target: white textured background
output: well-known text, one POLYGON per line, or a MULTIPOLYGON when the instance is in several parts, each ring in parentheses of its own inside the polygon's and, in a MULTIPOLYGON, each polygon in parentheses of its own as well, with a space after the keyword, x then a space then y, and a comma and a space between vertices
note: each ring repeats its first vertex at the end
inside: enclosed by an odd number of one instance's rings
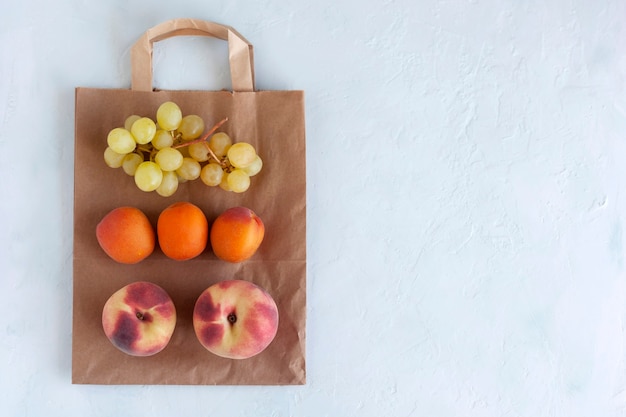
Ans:
MULTIPOLYGON (((624 262, 626 207, 626 2, 618 0, 420 0, 226 1, 26 0, 5 3, 0 14, 0 402, 3 416, 456 416, 609 417, 626 415, 626 275, 624 262), (258 89, 302 89, 306 91, 308 199, 308 383, 299 387, 71 386, 71 322, 74 87, 129 87, 129 48, 145 29, 173 17, 196 17, 232 25, 254 44, 258 89)), ((155 82, 159 88, 218 89, 229 86, 225 43, 189 38, 160 42, 155 49, 155 82)))

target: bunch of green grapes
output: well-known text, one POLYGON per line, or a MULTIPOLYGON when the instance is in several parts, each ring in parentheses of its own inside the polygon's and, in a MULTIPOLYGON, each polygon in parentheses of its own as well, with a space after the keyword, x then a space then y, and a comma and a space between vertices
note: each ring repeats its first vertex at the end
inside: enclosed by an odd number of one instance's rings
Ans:
POLYGON ((250 185, 250 178, 260 172, 263 164, 254 147, 248 143, 242 142, 234 143, 228 134, 222 132, 214 133, 227 119, 220 121, 204 135, 205 123, 199 115, 187 115, 183 117, 180 107, 175 103, 170 101, 160 105, 156 113, 156 122, 150 118, 132 115, 125 120, 124 127, 116 127, 109 132, 104 157, 105 163, 112 168, 122 168, 126 174, 133 176, 138 189, 147 192, 155 191, 160 195, 166 197, 173 195, 178 188, 179 183, 200 178, 203 183, 209 186, 218 186, 224 190, 240 193, 246 191, 250 185))

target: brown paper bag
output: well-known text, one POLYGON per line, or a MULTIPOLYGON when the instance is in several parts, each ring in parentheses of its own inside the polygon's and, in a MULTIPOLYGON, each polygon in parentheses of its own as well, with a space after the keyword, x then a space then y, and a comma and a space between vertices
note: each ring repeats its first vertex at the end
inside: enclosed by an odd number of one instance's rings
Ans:
POLYGON ((254 79, 252 46, 232 28, 214 23, 189 19, 175 19, 148 30, 132 48, 132 89, 76 88, 74 241, 72 382, 78 384, 95 384, 296 385, 305 383, 306 205, 304 96, 302 91, 254 91, 254 79), (123 124, 127 116, 136 114, 154 117, 159 104, 169 100, 176 102, 185 114, 199 114, 209 127, 223 118, 229 118, 221 129, 235 140, 253 144, 264 161, 263 171, 253 178, 249 191, 238 194, 206 186, 199 180, 183 183, 173 196, 165 198, 155 193, 141 192, 123 170, 106 167, 103 158, 108 131, 123 124), (208 247, 202 255, 189 261, 176 261, 166 258, 158 247, 150 257, 135 265, 119 264, 109 258, 99 246, 95 234, 96 224, 113 208, 126 205, 138 207, 146 213, 155 227, 158 215, 165 207, 177 201, 190 201, 203 209, 210 223, 221 211, 234 206, 248 206, 261 217, 266 228, 264 241, 255 255, 244 263, 232 264, 217 259, 208 247), (195 301, 203 290, 214 283, 227 279, 241 279, 251 281, 264 288, 273 296, 279 308, 280 322, 276 337, 267 349, 257 356, 243 360, 223 359, 205 350, 195 336, 192 325, 192 313, 195 301), (109 296, 124 285, 139 280, 147 280, 162 286, 173 298, 177 311, 177 325, 169 345, 162 352, 150 357, 131 357, 116 349, 105 336, 101 324, 102 309, 109 296), (233 91, 152 91, 152 42, 180 35, 210 36, 228 41, 233 91))

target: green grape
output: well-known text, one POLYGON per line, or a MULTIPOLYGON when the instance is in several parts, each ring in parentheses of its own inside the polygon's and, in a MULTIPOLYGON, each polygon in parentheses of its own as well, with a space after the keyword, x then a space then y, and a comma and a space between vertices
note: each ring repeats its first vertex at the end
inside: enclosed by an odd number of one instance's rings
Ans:
POLYGON ((133 152, 126 155, 123 160, 122 167, 126 174, 131 175, 129 176, 134 176, 137 168, 144 160, 143 156, 137 153, 133 152))
POLYGON ((124 128, 129 131, 131 130, 132 126, 133 123, 137 120, 141 118, 141 116, 137 115, 132 115, 128 117, 127 117, 124 124, 124 128))
POLYGON ((180 126, 182 119, 182 112, 178 105, 173 102, 169 101, 161 104, 158 109, 156 115, 157 122, 162 129, 169 131, 175 131, 180 126))
POLYGON ((104 152, 104 160, 107 166, 114 168, 118 168, 122 166, 122 163, 126 155, 124 154, 119 154, 111 149, 110 147, 107 147, 104 152))
POLYGON ((222 179, 219 185, 220 188, 226 191, 232 191, 228 183, 228 178, 230 174, 228 172, 224 172, 222 178, 222 179))
POLYGON ((133 151, 136 147, 136 143, 131 133, 127 130, 123 128, 113 128, 109 133, 107 137, 107 143, 110 148, 116 153, 124 155, 133 151))
POLYGON ((184 157, 182 165, 175 171, 179 176, 186 180, 193 180, 197 179, 200 175, 201 169, 199 162, 189 157, 184 157))
POLYGON ((241 169, 235 169, 228 174, 227 181, 228 185, 231 191, 238 193, 245 192, 249 188, 250 184, 250 177, 241 169))
POLYGON ((194 143, 187 147, 190 156, 194 159, 199 162, 206 162, 209 158, 209 152, 207 147, 207 143, 203 141, 204 142, 194 143))
POLYGON ((219 159, 220 158, 224 157, 227 153, 232 144, 232 140, 225 132, 219 132, 211 136, 209 140, 209 145, 211 149, 219 159))
POLYGON ((216 163, 212 162, 205 165, 202 169, 200 174, 200 178, 203 183, 208 186, 216 186, 220 184, 224 175, 224 172, 221 166, 216 163))
POLYGON ((159 150, 155 157, 155 161, 160 167, 164 171, 174 171, 179 168, 180 168, 183 163, 183 155, 176 149, 170 147, 166 147, 159 150))
POLYGON ((263 163, 260 157, 257 155, 254 161, 249 165, 241 169, 245 172, 251 177, 257 175, 261 170, 263 166, 263 163))
POLYGON ((172 147, 174 140, 171 134, 167 131, 162 129, 158 129, 155 134, 154 138, 152 140, 152 144, 155 149, 159 150, 168 147, 172 147))
POLYGON ((154 137, 156 132, 156 125, 154 121, 147 117, 143 117, 138 119, 132 124, 131 131, 132 135, 135 139, 138 144, 146 144, 150 142, 154 137))
POLYGON ((162 182, 163 176, 163 172, 155 162, 149 161, 144 161, 137 168, 134 176, 135 182, 139 189, 143 191, 148 192, 156 190, 162 182))
POLYGON ((239 142, 232 145, 228 150, 227 154, 229 162, 236 168, 242 168, 246 167, 252 163, 256 157, 256 152, 253 146, 247 143, 243 142, 239 142))
POLYGON ((168 197, 172 195, 176 192, 179 183, 177 174, 173 171, 167 171, 163 173, 163 178, 161 184, 157 187, 156 191, 159 195, 164 197, 168 197))
POLYGON ((205 126, 203 119, 197 115, 187 115, 182 118, 180 125, 177 129, 177 132, 180 133, 183 140, 191 140, 199 138, 202 134, 204 132, 205 126))

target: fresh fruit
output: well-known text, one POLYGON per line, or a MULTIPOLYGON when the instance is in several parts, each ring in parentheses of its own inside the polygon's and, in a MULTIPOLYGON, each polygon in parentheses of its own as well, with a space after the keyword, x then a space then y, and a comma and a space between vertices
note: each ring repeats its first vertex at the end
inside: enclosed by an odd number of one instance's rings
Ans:
POLYGON ((211 149, 218 158, 218 159, 222 158, 226 156, 227 152, 232 145, 232 141, 230 137, 226 133, 222 132, 218 132, 211 136, 209 140, 209 145, 211 149))
POLYGON ((191 140, 199 138, 202 134, 205 127, 203 119, 197 115, 187 115, 182 118, 181 125, 177 128, 177 132, 181 134, 181 138, 184 140, 191 140))
POLYGON ((155 135, 157 129, 154 121, 146 117, 142 117, 133 122, 131 129, 131 133, 136 143, 141 145, 151 142, 155 135))
POLYGON ((219 184, 219 187, 225 191, 232 191, 228 183, 228 178, 229 174, 228 172, 224 172, 222 176, 222 178, 219 184))
POLYGON ((147 192, 155 191, 163 197, 172 196, 180 183, 201 178, 203 183, 209 186, 218 186, 225 190, 240 193, 246 191, 250 185, 250 178, 262 171, 263 164, 255 149, 251 144, 244 142, 233 143, 231 138, 226 132, 215 132, 229 119, 223 118, 204 134, 205 124, 201 116, 196 114, 184 115, 178 105, 170 100, 158 106, 155 119, 134 114, 124 119, 124 127, 115 127, 109 131, 104 156, 105 164, 112 168, 122 168, 129 175, 135 177, 135 183, 140 190, 147 192), (165 172, 176 171, 178 183, 174 184, 172 175, 168 175, 167 183, 161 186, 165 172), (201 176, 202 169, 211 164, 211 168, 201 176), (222 171, 220 175, 214 171, 217 166, 222 171))
POLYGON ((233 167, 238 168, 243 168, 248 166, 255 160, 256 156, 256 152, 254 147, 248 143, 243 142, 239 142, 232 145, 228 150, 227 155, 229 160, 233 167))
POLYGON ((219 258, 226 261, 236 263, 241 262, 253 256, 263 241, 265 229, 264 224, 259 216, 247 207, 233 207, 223 212, 216 218, 211 227, 210 234, 210 241, 213 252, 219 258))
POLYGON ((179 176, 185 180, 193 180, 197 179, 200 175, 201 171, 201 165, 197 161, 192 158, 188 157, 184 157, 181 165, 176 171, 179 176))
POLYGON ((203 183, 209 186, 215 186, 219 185, 224 175, 224 172, 219 164, 213 162, 208 164, 207 164, 202 168, 201 172, 200 177, 203 183))
POLYGON ((168 344, 174 331, 176 323, 176 311, 173 301, 167 292, 159 286, 149 282, 139 281, 127 285, 113 293, 105 303, 102 313, 102 325, 106 336, 116 348, 129 355, 136 356, 151 356, 163 350, 168 344))
POLYGON ((163 171, 163 177, 161 183, 157 188, 156 191, 160 196, 164 197, 168 197, 172 195, 177 191, 179 183, 178 177, 176 173, 172 171, 163 171))
POLYGON ((161 184, 163 177, 163 172, 159 166, 159 165, 151 161, 144 161, 137 166, 134 177, 137 187, 143 191, 148 192, 156 190, 161 184))
POLYGON ((99 244, 106 254, 119 263, 128 264, 134 264, 140 262, 151 254, 155 247, 155 234, 154 229, 146 215, 139 208, 125 206, 116 208, 112 210, 103 217, 96 227, 96 236, 99 244))
POLYGON ((207 350, 221 357, 235 359, 244 359, 252 357, 262 352, 272 341, 275 337, 278 329, 279 315, 277 306, 270 294, 260 287, 250 282, 242 280, 228 280, 214 284, 201 293, 195 304, 193 315, 193 327, 199 341, 207 350))
POLYGON ((155 157, 155 163, 160 166, 163 171, 174 171, 181 167, 183 163, 183 156, 179 150, 169 147, 165 147, 158 151, 155 157))
POLYGON ((154 137, 151 143, 154 149, 160 150, 167 147, 171 147, 174 143, 174 137, 167 131, 161 129, 156 132, 154 137))
POLYGON ((135 121, 141 118, 141 116, 137 115, 132 115, 127 117, 124 123, 124 128, 129 131, 132 129, 132 126, 135 121))
POLYGON ((259 173, 263 167, 263 163, 261 158, 257 155, 255 159, 252 162, 252 163, 247 166, 243 168, 242 167, 243 171, 247 173, 249 177, 251 177, 259 173))
POLYGON ((136 172, 137 168, 143 161, 143 157, 137 153, 133 152, 133 153, 126 154, 123 160, 122 165, 123 170, 130 176, 134 176, 136 172))
POLYGON ((161 104, 157 110, 156 117, 157 122, 161 128, 168 131, 172 131, 178 129, 181 123, 182 119, 182 112, 180 108, 176 103, 169 101, 161 104))
POLYGON ((181 261, 194 258, 201 254, 206 248, 208 239, 208 222, 205 215, 200 208, 193 204, 188 202, 177 202, 164 209, 160 214, 157 221, 157 236, 160 248, 167 257, 181 261))
POLYGON ((204 162, 209 160, 210 156, 208 144, 205 142, 200 142, 198 143, 194 143, 188 146, 187 148, 190 157, 199 162, 204 162))
POLYGON ((248 174, 242 169, 237 168, 230 172, 227 178, 228 184, 231 191, 238 193, 244 192, 249 188, 250 184, 250 178, 248 174))
POLYGON ((122 166, 124 159, 128 154, 119 154, 111 149, 110 147, 106 147, 104 154, 104 158, 106 165, 112 168, 118 168, 122 166))
POLYGON ((129 131, 123 128, 115 128, 110 131, 107 137, 107 143, 110 148, 114 151, 119 154, 126 154, 131 152, 135 149, 136 145, 135 140, 132 135, 129 131))

